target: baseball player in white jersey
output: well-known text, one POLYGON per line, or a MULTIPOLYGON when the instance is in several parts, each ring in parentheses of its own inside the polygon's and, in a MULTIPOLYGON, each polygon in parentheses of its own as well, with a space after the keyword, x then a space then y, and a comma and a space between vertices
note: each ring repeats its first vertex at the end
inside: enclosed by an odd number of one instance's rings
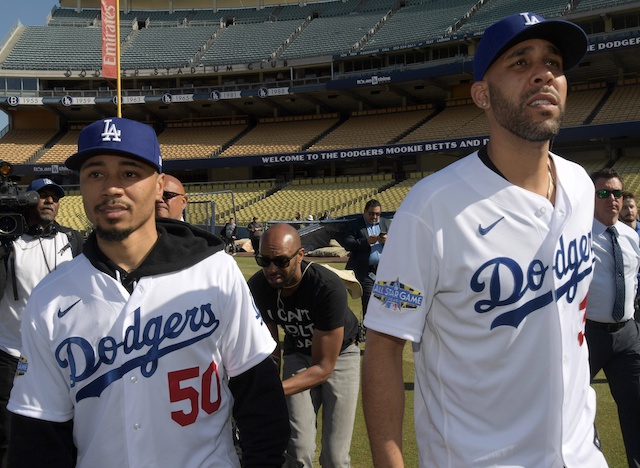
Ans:
POLYGON ((587 50, 587 37, 579 27, 564 21, 549 21, 529 12, 506 17, 486 30, 474 56, 474 82, 471 93, 475 103, 485 110, 490 124, 489 145, 416 184, 394 216, 365 320, 368 331, 363 367, 363 403, 375 466, 402 466, 402 418, 404 403, 402 356, 405 340, 413 342, 415 369, 415 423, 420 467, 606 467, 594 429, 595 395, 589 384, 588 352, 584 334, 586 296, 592 273, 591 225, 593 213, 593 185, 582 168, 549 152, 550 141, 559 129, 568 87, 563 72, 577 65, 587 50))
POLYGON ((241 466, 233 444, 230 421, 232 412, 242 436, 243 466, 281 466, 289 435, 288 413, 277 369, 269 356, 276 346, 253 301, 245 281, 233 258, 224 253, 221 239, 177 220, 155 220, 155 201, 162 197, 163 185, 159 147, 152 127, 126 119, 110 118, 88 125, 80 134, 77 153, 67 160, 67 167, 80 171, 80 183, 85 210, 95 229, 86 242, 83 255, 61 266, 35 288, 23 317, 23 354, 8 407, 14 414, 9 458, 10 466, 33 467, 236 467, 241 466))

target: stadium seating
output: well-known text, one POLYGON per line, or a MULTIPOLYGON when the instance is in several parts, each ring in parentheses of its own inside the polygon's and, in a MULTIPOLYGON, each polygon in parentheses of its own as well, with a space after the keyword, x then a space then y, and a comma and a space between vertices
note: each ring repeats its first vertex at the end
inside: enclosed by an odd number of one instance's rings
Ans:
MULTIPOLYGON (((240 210, 247 206, 254 204, 265 198, 269 193, 275 189, 275 181, 271 180, 232 182, 208 184, 198 187, 199 192, 194 192, 194 187, 187 184, 185 188, 189 197, 189 201, 187 205, 187 221, 194 224, 208 225, 212 214, 211 203, 215 201, 215 224, 219 224, 229 217, 234 215, 233 207, 235 202, 236 210, 240 210)), ((247 224, 251 221, 236 217, 238 225, 247 224)))
POLYGON ((37 152, 42 151, 46 143, 54 137, 56 131, 47 129, 27 129, 25 130, 15 129, 8 132, 0 141, 0 154, 3 160, 12 164, 24 164, 30 161, 31 158, 35 158, 37 152))
MULTIPOLYGON (((483 3, 482 7, 463 24, 458 30, 453 32, 457 35, 471 35, 476 33, 480 33, 488 26, 506 15, 518 13, 532 10, 532 3, 528 0, 492 0, 483 3)), ((561 16, 567 6, 567 0, 542 0, 535 3, 535 12, 540 15, 546 18, 553 18, 561 16)))
POLYGON ((58 141, 38 158, 36 162, 39 164, 47 164, 51 163, 58 164, 62 164, 66 159, 77 151, 77 146, 79 130, 70 130, 58 141))
POLYGON ((611 95, 603 105, 593 120, 592 124, 632 121, 640 121, 640 84, 616 86, 611 95))
POLYGON ((614 6, 618 6, 623 5, 634 2, 634 0, 582 0, 576 4, 575 12, 583 12, 605 8, 610 8, 614 6))
POLYGON ((419 3, 402 8, 392 15, 364 46, 362 50, 366 51, 386 47, 408 45, 429 39, 442 37, 446 29, 467 12, 471 4, 470 0, 437 0, 433 2, 419 3))
POLYGON ((82 197, 78 194, 71 194, 68 190, 65 197, 61 199, 59 210, 55 220, 61 224, 61 225, 85 232, 89 232, 91 228, 91 224, 85 213, 82 201, 82 197))
POLYGON ((121 56, 122 66, 126 68, 160 68, 185 66, 194 65, 191 61, 218 29, 218 26, 194 26, 189 28, 177 27, 145 28, 134 32, 131 36, 130 42, 124 44, 121 56))
MULTIPOLYGON (((432 172, 411 172, 406 179, 390 187, 376 195, 376 199, 380 202, 384 212, 391 211, 395 212, 399 207, 411 188, 420 180, 430 174, 432 172)), ((344 213, 348 215, 352 213, 344 213)))
POLYGON ((213 46, 203 56, 199 63, 206 65, 218 65, 240 63, 246 63, 258 60, 266 61, 279 46, 284 43, 301 22, 297 20, 249 24, 237 24, 221 29, 213 46))
POLYGON ((282 54, 282 59, 287 59, 335 54, 335 53, 348 51, 364 36, 370 31, 380 19, 380 13, 376 12, 351 16, 321 17, 314 19, 289 46, 282 54))
POLYGON ((231 146, 219 155, 223 157, 255 155, 260 154, 283 154, 301 151, 314 139, 330 129, 338 120, 337 115, 320 115, 308 120, 302 119, 277 119, 273 118, 261 119, 260 123, 231 146))
POLYGON ((433 109, 426 106, 419 106, 423 109, 401 112, 363 112, 357 113, 337 128, 309 148, 310 151, 326 151, 334 149, 380 145, 390 143, 433 113, 433 109))
POLYGON ((386 174, 387 177, 380 178, 371 176, 346 176, 314 178, 301 180, 295 179, 293 183, 265 198, 238 211, 237 219, 240 224, 249 222, 254 215, 263 220, 293 220, 298 210, 306 216, 310 213, 316 219, 327 209, 332 217, 340 216, 344 212, 361 212, 364 205, 368 199, 372 198, 381 190, 392 183, 390 174, 386 174))
POLYGON ((569 127, 583 125, 587 123, 587 119, 594 110, 597 105, 605 95, 607 91, 605 82, 590 85, 589 89, 583 90, 578 87, 569 92, 567 99, 566 112, 563 122, 563 127, 569 127))
POLYGON ((165 159, 198 159, 211 157, 219 152, 225 144, 241 133, 246 128, 246 124, 230 124, 228 125, 220 125, 200 127, 171 127, 162 132, 158 137, 162 154, 165 159))
POLYGON ((94 69, 101 66, 101 28, 97 27, 31 26, 25 28, 23 33, 2 64, 2 68, 11 69, 54 70, 66 70, 72 64, 77 68, 94 69), (82 43, 82 47, 77 46, 82 43))
MULTIPOLYGON (((488 124, 484 115, 484 111, 468 100, 462 100, 466 104, 460 105, 450 105, 431 119, 400 140, 403 143, 461 137, 466 137, 488 135, 488 124)), ((451 104, 457 104, 457 101, 451 104)))

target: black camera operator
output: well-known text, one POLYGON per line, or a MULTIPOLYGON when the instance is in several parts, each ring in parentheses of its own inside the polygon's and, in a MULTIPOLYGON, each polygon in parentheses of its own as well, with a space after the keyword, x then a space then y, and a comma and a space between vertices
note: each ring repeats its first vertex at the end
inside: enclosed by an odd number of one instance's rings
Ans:
POLYGON ((0 301, 0 467, 5 468, 10 426, 10 414, 6 408, 10 394, 21 348, 20 321, 28 299, 34 287, 49 273, 81 252, 84 239, 82 233, 60 225, 55 221, 59 208, 60 200, 65 194, 64 190, 49 178, 35 179, 27 189, 27 194, 21 195, 14 186, 3 178, 0 191, 0 251, 3 257, 0 261, 0 290, 2 294, 0 301), (27 197, 32 196, 24 207, 17 201, 27 197))

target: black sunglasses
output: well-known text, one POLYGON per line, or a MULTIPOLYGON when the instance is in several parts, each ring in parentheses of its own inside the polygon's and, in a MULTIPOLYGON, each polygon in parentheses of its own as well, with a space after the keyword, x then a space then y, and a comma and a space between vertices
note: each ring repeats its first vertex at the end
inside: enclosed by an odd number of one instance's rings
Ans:
POLYGON ((597 197, 601 199, 605 199, 609 198, 612 193, 616 199, 622 197, 623 190, 612 190, 602 189, 600 190, 596 190, 595 192, 597 197))
POLYGON ((301 248, 300 248, 289 257, 280 256, 273 258, 265 257, 259 254, 255 256, 256 263, 261 267, 265 268, 269 266, 273 262, 277 268, 285 268, 289 266, 292 259, 300 252, 301 248))
POLYGON ((52 198, 52 200, 54 203, 58 203, 59 202, 61 197, 56 193, 57 194, 52 193, 45 192, 41 193, 40 194, 40 199, 45 200, 48 198, 52 198))
POLYGON ((178 196, 184 196, 184 194, 177 193, 168 191, 163 191, 163 193, 162 197, 165 202, 178 196))

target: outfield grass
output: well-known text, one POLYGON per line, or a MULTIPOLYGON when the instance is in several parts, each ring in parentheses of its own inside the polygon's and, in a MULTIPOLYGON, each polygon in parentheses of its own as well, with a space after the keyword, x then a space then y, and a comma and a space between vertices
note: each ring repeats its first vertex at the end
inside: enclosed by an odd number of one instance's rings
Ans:
MULTIPOLYGON (((593 384, 597 397, 597 408, 596 423, 602 443, 603 452, 611 468, 623 468, 627 466, 625 453, 618 421, 617 408, 611 396, 608 384, 603 374, 599 373, 593 384)), ((413 360, 410 343, 404 349, 404 370, 406 407, 405 409, 403 450, 405 457, 405 465, 409 468, 418 466, 417 459, 417 449, 413 424, 413 360)), ((351 460, 353 468, 369 468, 373 466, 369 448, 361 402, 357 409, 354 431, 351 447, 351 460)), ((259 269, 252 257, 235 256, 235 258, 242 272, 247 279, 259 269)), ((357 316, 361 317, 361 301, 349 298, 349 305, 357 316)), ((331 263, 336 268, 344 268, 345 263, 331 263)), ((318 449, 321 443, 318 439, 318 449)), ((364 350, 365 344, 360 345, 364 350)))

